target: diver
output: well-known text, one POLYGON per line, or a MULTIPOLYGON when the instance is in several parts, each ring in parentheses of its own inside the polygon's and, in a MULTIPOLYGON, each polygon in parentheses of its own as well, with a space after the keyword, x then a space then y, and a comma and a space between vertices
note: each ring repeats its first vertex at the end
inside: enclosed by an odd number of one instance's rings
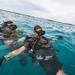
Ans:
POLYGON ((6 22, 2 22, 4 23, 0 25, 0 32, 7 33, 8 34, 9 33, 13 33, 14 31, 17 27, 17 25, 14 25, 12 21, 4 21, 6 22))
POLYGON ((39 64, 46 73, 48 75, 66 75, 62 69, 62 66, 57 57, 54 50, 50 45, 47 39, 43 36, 45 33, 45 31, 38 25, 34 27, 34 37, 25 38, 27 39, 25 40, 23 45, 19 48, 11 52, 4 56, 0 59, 0 63, 1 65, 3 61, 6 60, 10 59, 15 56, 19 54, 24 51, 26 52, 24 53, 26 53, 30 56, 32 57, 32 63, 35 63, 37 60, 39 63, 39 64))
MULTIPOLYGON (((1 25, 0 26, 0 33, 2 33, 2 37, 4 44, 8 45, 14 41, 11 39, 12 34, 14 34, 16 29, 17 29, 17 25, 14 25, 12 21, 6 21, 1 25)), ((1 39, 1 38, 0 37, 0 39, 1 39)))
MULTIPOLYGON (((3 44, 8 45, 8 48, 6 48, 10 51, 14 51, 13 50, 18 48, 22 45, 20 45, 21 43, 17 41, 21 40, 22 40, 22 39, 19 34, 22 32, 15 30, 17 29, 17 25, 16 25, 11 21, 4 21, 6 22, 2 22, 4 23, 0 25, 0 33, 3 33, 0 35, 0 39, 2 39, 3 44), (20 43, 20 44, 19 45, 19 43, 20 43)), ((22 66, 26 65, 27 58, 26 58, 25 54, 21 53, 23 54, 20 54, 18 55, 20 63, 22 66), (24 60, 24 61, 23 62, 23 60, 24 60)))

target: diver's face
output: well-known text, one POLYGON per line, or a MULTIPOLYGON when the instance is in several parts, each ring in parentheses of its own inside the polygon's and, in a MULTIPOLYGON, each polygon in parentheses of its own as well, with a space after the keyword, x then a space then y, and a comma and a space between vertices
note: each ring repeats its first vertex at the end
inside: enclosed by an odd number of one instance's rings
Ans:
POLYGON ((38 30, 37 28, 35 32, 34 30, 34 37, 38 37, 39 36, 37 32, 43 29, 39 28, 38 30))
POLYGON ((7 23, 7 26, 10 26, 14 23, 7 23))
POLYGON ((38 32, 37 34, 34 30, 34 37, 38 37, 38 32))

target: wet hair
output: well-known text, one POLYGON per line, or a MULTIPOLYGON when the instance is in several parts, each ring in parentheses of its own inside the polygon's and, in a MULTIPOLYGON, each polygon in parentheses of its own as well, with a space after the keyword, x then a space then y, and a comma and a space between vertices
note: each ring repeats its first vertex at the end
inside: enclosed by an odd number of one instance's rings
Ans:
POLYGON ((37 24, 34 28, 34 31, 38 30, 36 29, 41 29, 42 31, 42 27, 38 25, 37 24))
POLYGON ((4 24, 5 25, 7 26, 7 24, 10 24, 14 22, 10 21, 5 21, 4 24))

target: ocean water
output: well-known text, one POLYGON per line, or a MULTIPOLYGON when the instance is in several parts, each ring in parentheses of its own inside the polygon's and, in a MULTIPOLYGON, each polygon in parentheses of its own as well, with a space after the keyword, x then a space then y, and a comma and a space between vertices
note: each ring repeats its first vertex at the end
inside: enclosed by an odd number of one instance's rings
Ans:
MULTIPOLYGON (((17 28, 19 28, 26 32, 32 36, 33 36, 33 29, 35 25, 41 25, 46 32, 45 37, 49 38, 61 36, 60 35, 64 36, 63 37, 63 39, 61 40, 59 40, 55 42, 52 44, 55 48, 59 50, 61 52, 56 52, 56 54, 62 64, 64 71, 69 75, 75 75, 75 26, 70 24, 62 23, 50 20, 43 19, 29 16, 27 15, 23 15, 15 13, 13 13, 5 11, 0 10, 0 24, 4 22, 2 21, 11 20, 19 27, 17 28)), ((46 75, 45 71, 43 71, 42 67, 40 65, 36 66, 33 66, 32 64, 31 57, 30 57, 25 54, 26 59, 27 57, 27 61, 25 60, 26 63, 28 63, 24 66, 21 65, 19 60, 18 56, 15 57, 7 61, 4 61, 0 67, 0 75, 46 75)), ((4 56, 5 55, 10 52, 8 49, 3 49, 2 46, 3 48, 3 43, 1 39, 0 42, 0 57, 4 56)))

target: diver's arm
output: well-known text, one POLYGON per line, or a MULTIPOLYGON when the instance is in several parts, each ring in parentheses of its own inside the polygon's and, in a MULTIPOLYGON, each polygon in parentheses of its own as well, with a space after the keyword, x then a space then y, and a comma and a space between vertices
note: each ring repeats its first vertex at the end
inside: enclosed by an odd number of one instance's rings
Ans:
POLYGON ((11 43, 12 44, 10 45, 15 44, 17 43, 25 40, 25 37, 23 37, 11 43))
POLYGON ((20 48, 15 50, 12 52, 10 53, 14 56, 15 56, 19 54, 27 48, 23 46, 21 47, 20 48))
POLYGON ((1 65, 4 60, 8 60, 15 56, 19 54, 23 51, 27 49, 26 48, 29 46, 29 42, 28 41, 24 41, 24 44, 19 48, 9 53, 1 58, 0 59, 0 63, 1 65))
POLYGON ((6 60, 7 60, 19 54, 27 48, 23 46, 15 50, 4 56, 6 60))
POLYGON ((9 53, 1 58, 0 59, 0 66, 4 60, 8 60, 15 56, 19 54, 23 51, 27 49, 25 48, 27 47, 24 46, 20 47, 20 48, 13 51, 9 53))

